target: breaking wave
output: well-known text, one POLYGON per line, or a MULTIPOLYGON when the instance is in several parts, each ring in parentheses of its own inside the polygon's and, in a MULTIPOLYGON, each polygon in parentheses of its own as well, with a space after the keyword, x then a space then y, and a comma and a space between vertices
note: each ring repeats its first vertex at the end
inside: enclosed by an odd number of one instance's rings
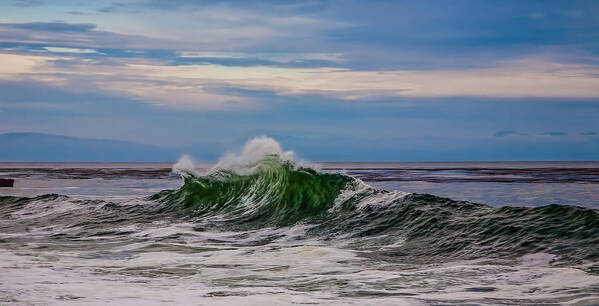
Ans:
POLYGON ((184 178, 184 184, 179 190, 166 190, 152 196, 151 199, 164 203, 170 210, 187 212, 188 216, 204 221, 211 220, 215 228, 222 225, 228 229, 236 227, 274 227, 287 226, 300 223, 309 226, 308 234, 323 236, 327 239, 344 239, 362 248, 389 246, 385 254, 394 257, 431 258, 448 256, 466 258, 485 256, 498 257, 512 257, 529 253, 546 252, 559 255, 567 262, 595 261, 599 256, 599 214, 597 210, 555 204, 539 207, 494 207, 422 194, 411 194, 378 190, 355 178, 337 173, 323 173, 308 165, 294 162, 292 152, 283 152, 276 141, 264 137, 251 140, 239 155, 228 155, 206 173, 201 174, 190 168, 186 169, 179 164, 176 169, 184 178))

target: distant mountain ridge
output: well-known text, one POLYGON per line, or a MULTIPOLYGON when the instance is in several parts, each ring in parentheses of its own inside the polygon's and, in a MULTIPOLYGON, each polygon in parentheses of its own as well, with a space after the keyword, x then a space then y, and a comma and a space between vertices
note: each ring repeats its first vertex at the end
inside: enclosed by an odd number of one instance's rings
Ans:
POLYGON ((175 150, 161 147, 117 140, 85 138, 38 133, 5 133, 0 135, 0 161, 29 162, 104 162, 112 161, 133 162, 149 162, 172 161, 178 159, 178 154, 175 150))

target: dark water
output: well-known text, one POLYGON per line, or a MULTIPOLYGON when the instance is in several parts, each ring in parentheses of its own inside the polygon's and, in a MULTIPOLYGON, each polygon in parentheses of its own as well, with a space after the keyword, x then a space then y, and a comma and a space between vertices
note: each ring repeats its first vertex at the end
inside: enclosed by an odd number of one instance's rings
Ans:
POLYGON ((591 305, 599 302, 599 163, 320 163, 318 170, 269 155, 254 159, 242 154, 234 160, 213 164, 195 164, 195 171, 189 168, 185 180, 171 172, 172 164, 22 164, 0 163, 0 177, 15 178, 15 188, 0 188, 0 304, 30 305, 99 304, 137 305, 158 304, 345 304, 368 305, 428 304, 570 304, 591 305))

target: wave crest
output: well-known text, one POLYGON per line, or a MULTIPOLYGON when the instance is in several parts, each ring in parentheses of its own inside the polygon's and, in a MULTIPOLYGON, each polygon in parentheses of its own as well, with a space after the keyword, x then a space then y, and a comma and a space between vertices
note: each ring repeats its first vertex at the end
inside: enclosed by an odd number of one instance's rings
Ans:
POLYGON ((164 194, 160 194, 159 198, 174 206, 193 210, 194 214, 205 216, 209 215, 246 222, 251 220, 272 223, 291 223, 323 213, 334 206, 335 200, 353 178, 338 174, 325 174, 309 168, 297 167, 292 161, 286 161, 275 155, 268 155, 249 167, 244 167, 241 173, 232 169, 217 168, 204 176, 186 175, 184 185, 178 190, 164 194))
POLYGON ((174 207, 192 209, 194 214, 201 216, 212 216, 245 222, 249 220, 280 224, 291 223, 321 214, 334 206, 338 197, 355 179, 345 175, 320 173, 312 165, 294 161, 294 152, 282 150, 280 144, 270 137, 257 137, 247 142, 239 154, 227 154, 211 169, 203 175, 195 170, 190 158, 184 156, 173 168, 173 172, 180 173, 186 182, 179 190, 160 193, 154 197, 174 207))

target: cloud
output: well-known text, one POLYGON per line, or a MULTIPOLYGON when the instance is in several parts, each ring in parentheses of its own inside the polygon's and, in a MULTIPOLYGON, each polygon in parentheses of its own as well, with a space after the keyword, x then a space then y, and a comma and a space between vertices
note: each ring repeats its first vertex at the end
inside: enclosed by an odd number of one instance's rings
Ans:
POLYGON ((13 0, 12 2, 12 6, 21 7, 31 7, 44 5, 44 2, 40 0, 13 0))
POLYGON ((111 13, 119 11, 125 9, 133 7, 135 5, 130 5, 123 3, 117 2, 113 2, 108 6, 97 9, 98 12, 105 13, 111 13))
MULTIPOLYGON (((99 3, 69 1, 60 6, 64 11, 81 12, 95 12, 98 8, 107 14, 94 14, 82 19, 97 24, 102 31, 95 29, 79 36, 48 37, 38 32, 21 34, 21 39, 13 36, 11 41, 37 42, 68 47, 93 48, 107 47, 118 48, 157 48, 175 50, 224 51, 333 53, 343 51, 347 67, 355 70, 458 69, 497 66, 498 61, 544 53, 558 57, 560 62, 596 62, 596 48, 598 20, 596 6, 588 2, 570 2, 566 8, 556 3, 543 3, 533 2, 523 5, 516 1, 508 1, 500 5, 491 1, 481 1, 475 5, 465 2, 439 4, 431 1, 406 2, 402 1, 376 1, 366 5, 360 1, 319 0, 315 1, 227 0, 194 1, 190 0, 163 1, 157 0, 115 1, 107 0, 99 3), (490 14, 477 14, 483 10, 490 14)), ((30 9, 21 9, 24 16, 47 16, 58 19, 82 20, 80 16, 61 15, 53 10, 48 1, 45 15, 30 9)))
POLYGON ((172 64, 177 65, 212 64, 227 66, 266 66, 289 67, 343 67, 345 60, 342 53, 289 53, 285 52, 271 53, 265 53, 255 52, 251 53, 237 52, 208 52, 186 51, 180 51, 177 58, 174 58, 172 64))
POLYGON ((36 31, 47 32, 88 32, 94 30, 97 26, 94 24, 73 24, 61 22, 31 22, 29 23, 0 23, 0 27, 5 27, 19 29, 36 31))
POLYGON ((349 69, 325 68, 235 67, 224 67, 216 65, 182 66, 131 65, 127 67, 149 77, 161 79, 177 79, 191 83, 202 82, 225 85, 253 90, 269 90, 282 95, 316 94, 344 99, 364 99, 380 97, 445 97, 466 96, 489 97, 549 97, 553 98, 560 97, 593 98, 599 97, 599 79, 586 76, 589 71, 594 71, 592 67, 559 64, 548 62, 527 61, 523 60, 500 67, 485 69, 472 69, 448 71, 425 70, 419 71, 353 71, 349 69))
POLYGON ((85 54, 98 53, 96 50, 90 49, 70 48, 62 47, 52 47, 48 46, 43 48, 48 52, 59 53, 68 53, 85 54))
POLYGON ((66 14, 73 15, 91 15, 91 13, 74 10, 72 10, 70 11, 65 12, 66 14))
POLYGON ((126 48, 147 49, 207 51, 238 50, 267 50, 271 52, 294 53, 329 54, 336 52, 306 52, 313 44, 308 41, 322 41, 321 33, 324 29, 344 27, 343 23, 303 16, 281 16, 232 7, 217 6, 209 9, 183 13, 166 11, 159 14, 152 12, 152 22, 136 20, 132 12, 127 12, 127 21, 116 26, 95 17, 86 18, 102 24, 102 31, 93 23, 80 24, 60 22, 41 22, 19 23, 0 22, 0 42, 32 43, 70 47, 93 48, 126 48), (181 23, 193 23, 193 27, 181 27, 181 23), (173 19, 182 20, 174 23, 173 19))
POLYGON ((17 103, 0 103, 0 109, 22 109, 30 111, 44 111, 51 110, 49 111, 64 110, 68 110, 72 108, 72 105, 65 104, 61 104, 46 102, 21 102, 17 103))
POLYGON ((342 53, 287 53, 283 52, 273 53, 263 53, 231 52, 209 52, 187 51, 181 51, 177 54, 182 58, 211 58, 234 59, 242 59, 253 58, 275 62, 283 63, 287 63, 295 61, 301 61, 312 60, 341 63, 345 61, 342 53))
POLYGON ((156 0, 145 0, 134 4, 136 7, 152 9, 165 10, 198 9, 219 5, 236 6, 247 8, 266 9, 274 10, 282 12, 292 12, 294 13, 298 11, 307 12, 313 12, 327 7, 329 1, 293 1, 253 0, 238 1, 234 0, 210 0, 206 1, 188 0, 172 0, 168 1, 156 0))
POLYGON ((542 135, 549 136, 565 136, 568 134, 564 132, 558 132, 554 131, 552 132, 546 132, 542 133, 542 135))
POLYGON ((503 131, 499 131, 493 134, 494 137, 502 137, 515 134, 516 132, 517 131, 507 130, 501 130, 503 131))
POLYGON ((4 44, 37 45, 88 49, 95 48, 142 49, 170 49, 176 46, 179 48, 195 48, 198 44, 193 42, 176 40, 169 38, 159 38, 140 35, 128 34, 122 34, 106 31, 100 31, 95 24, 75 24, 59 22, 43 23, 45 22, 21 23, 8 23, 0 21, 0 41, 4 44))
POLYGON ((110 58, 112 65, 99 65, 93 60, 82 57, 76 53, 58 55, 47 53, 43 56, 35 55, 0 54, 0 61, 10 64, 0 68, 0 79, 17 80, 32 80, 55 85, 98 90, 121 94, 165 107, 229 108, 247 104, 230 102, 250 102, 247 97, 218 91, 217 88, 236 88, 247 90, 269 91, 281 96, 306 95, 317 95, 346 100, 366 100, 397 97, 484 97, 507 98, 532 97, 557 98, 599 98, 599 78, 588 77, 589 73, 598 72, 597 68, 582 65, 566 64, 527 59, 507 63, 502 66, 486 69, 432 70, 355 71, 345 68, 319 67, 315 68, 289 67, 200 65, 173 66, 163 61, 133 58, 110 58))
POLYGON ((11 54, 0 54, 0 61, 4 64, 0 66, 0 80, 22 79, 26 74, 30 74, 35 72, 36 67, 43 65, 49 61, 55 59, 51 57, 36 56, 32 56, 11 54))

